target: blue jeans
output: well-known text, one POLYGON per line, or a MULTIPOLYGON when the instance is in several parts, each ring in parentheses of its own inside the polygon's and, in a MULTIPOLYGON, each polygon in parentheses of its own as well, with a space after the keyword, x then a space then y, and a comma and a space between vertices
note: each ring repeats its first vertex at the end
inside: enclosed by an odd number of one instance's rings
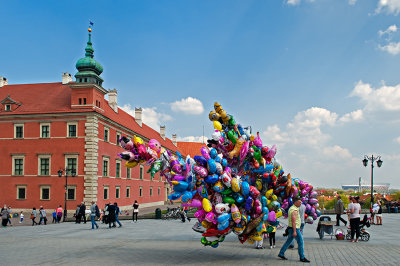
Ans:
MULTIPOLYGON (((295 238, 298 244, 298 252, 301 260, 305 258, 304 251, 304 246, 303 237, 301 232, 300 229, 296 228, 296 231, 297 235, 295 238)), ((293 228, 291 227, 289 227, 288 232, 288 238, 282 247, 279 253, 280 256, 284 256, 284 254, 292 241, 293 241, 294 237, 293 236, 293 228)))
MULTIPOLYGON (((303 235, 303 233, 304 225, 306 224, 302 223, 301 224, 300 230, 303 235)), ((294 238, 289 246, 291 247, 294 247, 294 238)))
POLYGON ((98 227, 98 226, 95 220, 95 216, 93 215, 91 215, 91 220, 92 228, 93 230, 95 225, 96 227, 97 229, 98 227))
POLYGON ((118 226, 122 226, 118 218, 118 215, 116 215, 116 222, 120 225, 118 226))

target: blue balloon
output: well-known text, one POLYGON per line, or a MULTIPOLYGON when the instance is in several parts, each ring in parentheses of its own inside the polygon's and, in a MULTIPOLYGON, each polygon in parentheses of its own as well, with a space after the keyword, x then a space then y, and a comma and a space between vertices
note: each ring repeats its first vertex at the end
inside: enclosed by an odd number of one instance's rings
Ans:
POLYGON ((218 154, 216 149, 214 148, 213 147, 210 151, 210 156, 213 160, 214 159, 216 158, 218 154))
POLYGON ((249 195, 250 184, 249 186, 248 182, 244 181, 241 184, 241 188, 243 196, 245 196, 245 197, 249 195))
POLYGON ((198 165, 205 167, 207 167, 207 161, 203 156, 197 155, 193 157, 195 158, 194 159, 198 165))
POLYGON ((179 199, 182 195, 182 193, 176 192, 168 196, 168 199, 171 200, 175 200, 179 199))
POLYGON ((208 171, 210 174, 214 174, 215 173, 217 169, 215 161, 213 159, 209 159, 207 162, 208 167, 208 171))
POLYGON ((206 177, 205 177, 204 181, 207 183, 216 183, 219 179, 219 175, 215 174, 216 175, 210 175, 206 177))

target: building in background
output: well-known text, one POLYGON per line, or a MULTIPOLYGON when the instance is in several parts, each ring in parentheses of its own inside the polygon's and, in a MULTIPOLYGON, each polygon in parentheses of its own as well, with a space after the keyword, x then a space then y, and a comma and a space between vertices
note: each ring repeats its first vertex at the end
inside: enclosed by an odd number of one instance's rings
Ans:
POLYGON ((100 75, 104 69, 95 59, 89 30, 89 38, 85 51, 85 56, 76 63, 77 72, 73 82, 71 74, 63 73, 62 82, 50 83, 9 85, 6 78, 0 76, 0 184, 1 188, 0 203, 10 205, 16 210, 42 206, 46 209, 53 209, 60 205, 64 206, 64 197, 67 193, 67 209, 73 211, 78 203, 96 201, 101 206, 109 202, 117 202, 124 209, 130 209, 134 200, 138 200, 142 207, 160 205, 166 201, 169 185, 161 179, 159 173, 153 179, 146 172, 148 168, 144 164, 131 169, 124 167, 125 163, 116 154, 123 151, 117 140, 122 136, 138 136, 147 142, 151 139, 157 139, 163 147, 175 154, 178 149, 175 134, 172 139, 166 138, 164 125, 157 132, 142 122, 142 108, 135 108, 135 118, 118 108, 117 99, 117 90, 107 90, 102 87, 103 80, 100 75), (62 172, 62 177, 59 177, 58 171, 62 172), (68 168, 67 177, 64 176, 68 168), (66 189, 64 183, 68 181, 66 189), (104 99, 107 93, 108 100, 104 99))

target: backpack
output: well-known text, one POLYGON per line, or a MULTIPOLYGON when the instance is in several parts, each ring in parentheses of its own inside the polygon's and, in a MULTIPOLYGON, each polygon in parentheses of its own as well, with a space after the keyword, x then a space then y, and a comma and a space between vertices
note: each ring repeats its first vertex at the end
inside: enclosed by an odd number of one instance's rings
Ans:
POLYGON ((99 217, 100 217, 100 212, 98 207, 96 204, 95 208, 96 216, 99 217))

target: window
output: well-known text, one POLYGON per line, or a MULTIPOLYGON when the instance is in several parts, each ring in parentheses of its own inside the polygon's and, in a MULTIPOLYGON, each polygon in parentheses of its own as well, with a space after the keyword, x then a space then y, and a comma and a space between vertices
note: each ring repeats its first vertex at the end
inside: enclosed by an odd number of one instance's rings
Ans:
POLYGON ((25 185, 21 186, 23 185, 18 185, 17 188, 17 199, 24 200, 26 199, 26 187, 25 185))
POLYGON ((104 129, 104 141, 108 142, 108 138, 109 130, 108 129, 104 129))
POLYGON ((42 124, 40 125, 41 129, 40 136, 42 138, 49 138, 50 136, 50 125, 48 124, 42 124))
POLYGON ((11 111, 11 105, 10 104, 6 104, 5 107, 5 111, 11 111))
POLYGON ((158 195, 161 195, 161 189, 162 188, 158 187, 158 195))
POLYGON ((160 172, 158 173, 159 175, 159 181, 161 182, 162 181, 162 177, 160 172))
POLYGON ((154 187, 150 186, 150 198, 153 194, 153 188, 154 187))
POLYGON ((67 168, 70 172, 69 171, 69 175, 71 175, 71 170, 75 170, 76 175, 77 173, 77 158, 67 158, 67 168))
POLYGON ((104 199, 108 199, 108 196, 109 192, 108 194, 109 190, 109 187, 104 187, 103 193, 103 197, 104 199))
POLYGON ((84 105, 86 105, 86 98, 83 98, 84 105))
POLYGON ((87 78, 84 78, 84 82, 86 83, 87 82, 87 78))
POLYGON ((24 157, 19 156, 15 156, 14 158, 13 156, 13 175, 24 175, 24 157))
POLYGON ((68 135, 66 136, 71 137, 77 137, 77 124, 75 123, 73 124, 68 124, 68 135))
POLYGON ((116 197, 115 195, 116 199, 118 199, 120 198, 120 187, 118 186, 117 185, 115 193, 116 197))
POLYGON ((39 158, 40 164, 40 175, 50 175, 50 158, 39 158))
POLYGON ((82 98, 79 98, 79 105, 83 104, 82 103, 82 98))
POLYGON ((121 162, 118 162, 117 160, 116 165, 116 178, 120 178, 120 172, 121 166, 121 162))
POLYGON ((68 186, 67 191, 67 200, 75 200, 76 196, 76 187, 74 186, 68 186))
POLYGON ((24 125, 18 124, 20 125, 14 125, 15 136, 13 137, 18 138, 23 138, 24 136, 24 125))
POLYGON ((139 191, 139 196, 142 197, 143 196, 143 192, 142 194, 143 190, 143 188, 144 187, 140 186, 139 191))
POLYGON ((120 146, 119 139, 120 139, 120 135, 121 134, 117 133, 116 138, 116 145, 119 146, 120 146))
POLYGON ((40 191, 40 199, 43 200, 50 200, 50 186, 41 186, 40 191))
POLYGON ((140 180, 143 180, 143 172, 144 168, 143 165, 140 165, 140 180))
POLYGON ((127 170, 127 176, 126 174, 127 179, 130 179, 131 177, 131 173, 130 168, 126 168, 127 170))
POLYGON ((108 176, 108 159, 103 159, 103 176, 108 176))
POLYGON ((126 188, 126 198, 130 198, 130 188, 128 185, 126 188))

